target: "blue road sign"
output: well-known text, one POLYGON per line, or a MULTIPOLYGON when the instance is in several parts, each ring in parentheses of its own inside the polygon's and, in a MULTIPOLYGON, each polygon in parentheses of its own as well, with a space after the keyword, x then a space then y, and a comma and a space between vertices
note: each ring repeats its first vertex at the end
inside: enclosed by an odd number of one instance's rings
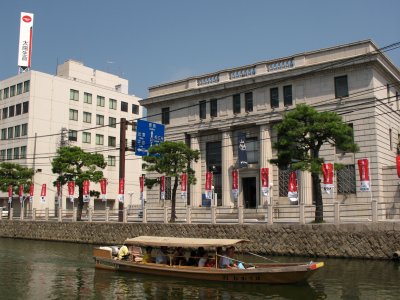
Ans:
POLYGON ((164 137, 165 125, 161 124, 150 122, 143 120, 137 120, 136 146, 135 154, 138 156, 148 156, 148 150, 151 146, 160 144, 164 141, 164 137))

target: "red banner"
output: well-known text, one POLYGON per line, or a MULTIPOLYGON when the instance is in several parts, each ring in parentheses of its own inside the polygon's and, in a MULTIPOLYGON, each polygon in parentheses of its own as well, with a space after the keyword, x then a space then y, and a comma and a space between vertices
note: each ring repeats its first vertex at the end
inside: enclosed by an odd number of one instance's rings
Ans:
POLYGON ((106 195, 107 181, 107 179, 103 178, 104 179, 100 179, 100 183, 101 193, 102 195, 106 195))
POLYGON ((83 194, 84 196, 88 196, 89 195, 90 185, 90 181, 88 180, 84 180, 83 185, 83 194))
POLYGON ((46 184, 42 184, 41 193, 41 203, 45 203, 46 191, 46 184))
POLYGON ((120 195, 124 195, 124 190, 125 182, 124 178, 120 178, 119 181, 119 189, 118 194, 120 195))
POLYGON ((211 172, 206 172, 205 192, 207 200, 208 199, 212 199, 212 185, 213 173, 211 172))
POLYGON ((22 185, 20 185, 19 188, 19 196, 22 197, 23 195, 24 186, 22 185))
POLYGON ((396 160, 396 165, 398 177, 400 178, 400 155, 397 155, 396 160))
POLYGON ((30 187, 30 196, 33 197, 34 193, 34 184, 31 184, 30 187))
POLYGON ((9 185, 8 188, 8 197, 12 197, 12 185, 9 185))
POLYGON ((165 200, 165 176, 161 176, 160 179, 160 193, 161 191, 160 196, 161 200, 165 200))
POLYGON ((269 168, 261 168, 261 189, 264 196, 268 196, 269 190, 269 168))
POLYGON ((187 190, 187 175, 186 173, 182 173, 181 176, 181 190, 182 192, 186 192, 187 190))
POLYGON ((297 178, 296 171, 292 171, 289 176, 288 193, 288 197, 290 201, 298 201, 298 195, 297 182, 297 178))
POLYGON ((234 198, 238 198, 239 192, 238 186, 239 182, 238 175, 239 177, 238 171, 237 169, 233 169, 232 172, 232 193, 234 197, 234 198))
POLYGON ((59 181, 56 182, 57 192, 57 197, 61 197, 60 196, 61 185, 59 181))
POLYGON ((369 162, 367 158, 362 159, 358 160, 359 173, 360 177, 360 191, 371 191, 370 186, 369 167, 369 162))
POLYGON ((73 198, 74 194, 75 186, 75 182, 73 181, 69 181, 67 185, 68 185, 68 194, 70 198, 73 198))
POLYGON ((140 178, 139 176, 140 186, 140 200, 142 200, 143 202, 144 198, 144 187, 145 177, 143 174, 140 178))
POLYGON ((331 163, 324 163, 323 165, 322 163, 323 181, 323 187, 325 192, 329 194, 331 193, 334 186, 333 183, 333 178, 334 174, 333 169, 333 164, 331 163))

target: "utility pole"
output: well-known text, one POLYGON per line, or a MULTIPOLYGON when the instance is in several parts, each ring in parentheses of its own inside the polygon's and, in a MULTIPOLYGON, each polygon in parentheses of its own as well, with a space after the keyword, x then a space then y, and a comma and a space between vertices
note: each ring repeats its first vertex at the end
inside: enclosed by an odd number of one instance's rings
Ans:
MULTIPOLYGON (((119 179, 125 179, 125 161, 126 141, 126 127, 128 122, 127 122, 125 118, 121 118, 120 121, 120 139, 119 160, 119 179)), ((124 203, 123 201, 119 201, 119 207, 118 205, 119 213, 119 222, 123 222, 123 217, 124 203)))
MULTIPOLYGON (((61 148, 67 146, 68 146, 69 142, 68 141, 67 132, 68 134, 68 129, 64 127, 62 127, 61 130, 61 134, 59 148, 61 148)), ((60 181, 60 198, 58 199, 59 203, 59 208, 62 208, 63 197, 62 193, 63 189, 63 186, 60 181)), ((61 171, 60 176, 64 175, 63 174, 61 171)))

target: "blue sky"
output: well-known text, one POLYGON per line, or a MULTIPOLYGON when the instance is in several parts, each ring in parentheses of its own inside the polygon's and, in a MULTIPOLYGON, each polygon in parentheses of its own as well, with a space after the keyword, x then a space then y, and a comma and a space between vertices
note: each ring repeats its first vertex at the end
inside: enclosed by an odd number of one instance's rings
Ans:
MULTIPOLYGON (((183 0, 149 0, 143 1, 129 0, 2 0, 0 7, 2 14, 0 21, 0 80, 16 75, 20 11, 35 13, 33 39, 32 69, 54 74, 57 64, 69 59, 76 59, 93 68, 114 73, 129 80, 131 94, 144 98, 148 96, 148 87, 192 76, 303 52, 370 38, 381 47, 400 41, 400 0, 336 0, 332 1, 314 0, 282 0, 278 1, 256 0, 203 0, 199 1, 183 0)), ((400 48, 386 53, 396 65, 400 67, 400 48)))

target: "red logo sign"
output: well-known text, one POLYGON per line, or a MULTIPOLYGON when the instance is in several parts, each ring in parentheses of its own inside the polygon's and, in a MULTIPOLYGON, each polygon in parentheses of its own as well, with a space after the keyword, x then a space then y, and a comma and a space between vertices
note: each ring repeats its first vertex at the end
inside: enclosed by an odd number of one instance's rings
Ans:
POLYGON ((27 23, 29 23, 33 20, 32 19, 29 15, 26 15, 22 17, 22 20, 27 23))
POLYGON ((324 177, 323 182, 325 184, 333 184, 333 164, 331 163, 324 163, 323 165, 322 163, 323 179, 324 177))

